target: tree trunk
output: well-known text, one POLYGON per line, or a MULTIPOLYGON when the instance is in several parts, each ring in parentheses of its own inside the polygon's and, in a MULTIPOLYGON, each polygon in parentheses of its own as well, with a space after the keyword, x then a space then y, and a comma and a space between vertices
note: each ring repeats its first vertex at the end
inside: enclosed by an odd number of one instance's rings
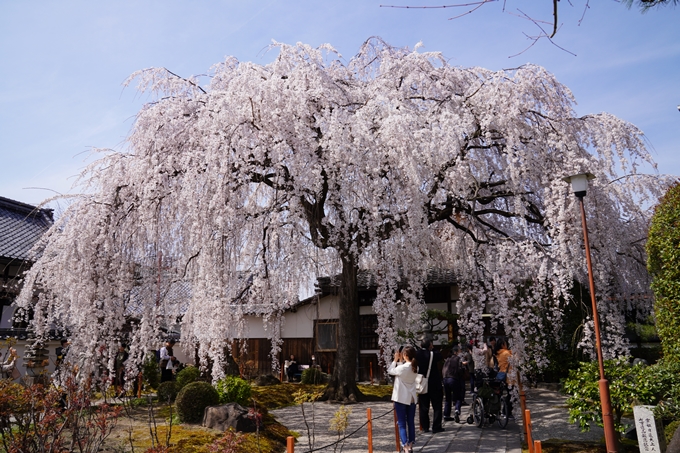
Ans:
POLYGON ((357 263, 351 258, 343 257, 342 282, 341 281, 340 293, 337 351, 335 365, 330 381, 324 392, 322 399, 335 401, 352 402, 361 400, 363 396, 356 384, 357 358, 358 360, 360 327, 357 275, 357 263))

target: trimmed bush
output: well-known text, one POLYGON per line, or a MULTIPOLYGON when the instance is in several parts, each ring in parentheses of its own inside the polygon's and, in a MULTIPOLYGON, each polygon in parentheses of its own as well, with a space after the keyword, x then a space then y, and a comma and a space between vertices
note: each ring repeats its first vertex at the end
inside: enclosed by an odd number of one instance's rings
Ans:
POLYGON ((143 378, 146 383, 153 389, 157 389, 160 383, 160 372, 158 364, 156 360, 154 352, 153 351, 147 354, 143 364, 143 378))
POLYGON ((219 396, 215 388, 207 382, 198 381, 186 385, 177 395, 175 404, 180 421, 184 422, 193 423, 201 422, 203 417, 205 407, 217 405, 220 403, 219 396))
POLYGON ((167 381, 162 383, 158 386, 157 393, 158 398, 159 402, 164 403, 171 402, 175 401, 178 391, 177 384, 173 381, 167 381))
POLYGON ((324 383, 326 379, 324 374, 319 368, 313 368, 309 367, 311 368, 306 369, 302 372, 301 379, 301 384, 319 384, 324 383))
POLYGON ((647 267, 653 278, 652 287, 655 297, 654 309, 658 334, 662 345, 664 361, 671 361, 680 362, 680 337, 678 333, 680 327, 680 182, 670 188, 655 208, 650 227, 646 248, 648 256, 647 267))
POLYGON ((232 402, 236 402, 242 406, 247 407, 251 406, 251 388, 249 383, 240 377, 232 376, 226 376, 215 384, 215 387, 219 396, 219 403, 224 404, 232 402))
POLYGON ((187 366, 178 373, 177 373, 175 382, 177 391, 178 392, 184 387, 188 384, 199 380, 200 376, 200 371, 197 367, 191 366, 187 366))

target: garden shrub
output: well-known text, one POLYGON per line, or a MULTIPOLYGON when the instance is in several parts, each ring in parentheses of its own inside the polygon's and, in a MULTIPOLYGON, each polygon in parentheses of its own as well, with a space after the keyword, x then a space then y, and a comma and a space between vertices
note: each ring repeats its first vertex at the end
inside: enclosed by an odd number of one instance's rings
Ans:
POLYGON ((159 367, 154 354, 152 353, 148 353, 143 364, 143 378, 146 383, 153 389, 157 389, 160 383, 160 372, 159 367))
POLYGON ((646 247, 648 256, 648 269, 653 278, 652 287, 655 297, 655 303, 654 307, 657 331, 661 340, 664 361, 680 361, 680 304, 680 182, 669 189, 656 207, 652 218, 646 247))
POLYGON ((178 387, 174 381, 167 381, 162 383, 158 386, 157 393, 158 399, 160 403, 174 402, 178 393, 178 387))
POLYGON ((190 383, 199 380, 200 376, 200 370, 196 367, 190 365, 181 370, 176 376, 175 382, 177 391, 178 392, 185 386, 190 383))
MULTIPOLYGON (((625 431, 626 426, 621 424, 622 415, 631 410, 633 404, 653 404, 658 393, 659 385, 649 378, 650 372, 649 367, 642 364, 631 366, 626 358, 605 361, 605 375, 608 380, 615 427, 619 432, 625 431)), ((567 401, 569 408, 569 419, 571 423, 577 423, 582 431, 588 431, 592 422, 603 427, 599 387, 599 368, 597 362, 582 362, 578 369, 570 371, 568 379, 564 382, 564 391, 570 395, 567 401)))
MULTIPOLYGON (((680 419, 680 363, 674 362, 662 362, 652 365, 629 365, 627 359, 605 360, 605 373, 609 382, 612 406, 615 416, 615 425, 620 432, 626 428, 620 424, 621 416, 632 409, 633 405, 647 404, 656 405, 655 416, 666 424, 680 419)), ((569 378, 565 381, 564 390, 572 396, 567 400, 571 423, 578 423, 581 429, 585 431, 589 429, 590 421, 602 426, 598 381, 599 373, 597 362, 581 363, 579 368, 570 372, 569 378)))
POLYGON ((175 404, 179 418, 183 422, 195 423, 202 421, 205 408, 211 406, 218 405, 220 401, 218 393, 214 387, 206 382, 197 381, 186 385, 177 395, 175 404))
POLYGON ((320 384, 325 382, 325 376, 323 372, 319 369, 310 367, 311 368, 306 369, 302 372, 301 379, 301 384, 320 384))
POLYGON ((251 388, 249 383, 245 380, 235 376, 225 376, 224 378, 219 380, 215 385, 218 394, 220 404, 225 404, 231 402, 235 402, 245 407, 250 406, 251 394, 251 388))

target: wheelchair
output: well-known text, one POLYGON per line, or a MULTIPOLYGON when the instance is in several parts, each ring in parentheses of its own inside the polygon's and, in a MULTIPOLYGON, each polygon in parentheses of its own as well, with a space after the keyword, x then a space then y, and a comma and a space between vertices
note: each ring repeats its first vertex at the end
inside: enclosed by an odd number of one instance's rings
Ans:
POLYGON ((506 429, 510 416, 510 410, 509 402, 510 394, 505 379, 496 379, 496 373, 492 370, 486 374, 479 370, 475 370, 475 390, 472 394, 472 405, 467 420, 467 424, 474 424, 481 429, 487 422, 490 426, 496 421, 501 429, 506 429))

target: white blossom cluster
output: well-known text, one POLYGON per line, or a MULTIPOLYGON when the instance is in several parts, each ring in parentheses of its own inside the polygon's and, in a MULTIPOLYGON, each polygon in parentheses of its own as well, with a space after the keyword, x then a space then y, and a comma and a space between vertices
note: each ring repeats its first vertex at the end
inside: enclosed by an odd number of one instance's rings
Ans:
POLYGON ((182 344, 219 369, 230 341, 243 331, 245 314, 258 312, 267 318, 276 354, 280 346, 281 314, 298 300, 300 288, 319 275, 334 275, 345 265, 373 271, 378 285, 379 332, 386 354, 395 341, 395 324, 407 319, 415 329, 423 309, 422 288, 428 268, 453 268, 461 284, 459 307, 461 330, 474 338, 481 335, 481 313, 491 313, 513 340, 514 354, 544 364, 543 345, 560 327, 561 314, 574 281, 587 282, 580 217, 575 198, 561 177, 586 171, 594 174, 586 200, 606 354, 618 354, 626 346, 621 336, 625 309, 649 310, 648 283, 643 248, 648 219, 645 209, 664 190, 662 178, 638 174, 638 167, 653 164, 637 127, 604 113, 577 118, 571 93, 543 68, 531 64, 503 72, 450 66, 441 55, 393 48, 373 38, 347 62, 330 47, 274 44, 279 53, 275 61, 263 66, 230 58, 212 68, 207 78, 182 78, 162 68, 140 71, 130 78, 156 97, 138 113, 125 152, 109 152, 84 174, 82 195, 43 238, 41 255, 30 271, 19 304, 33 309, 35 327, 42 335, 55 326, 66 328, 73 338, 72 349, 84 368, 112 358, 126 327, 135 288, 143 287, 150 295, 137 306, 131 333, 131 365, 140 363, 146 350, 157 348, 161 330, 181 317, 182 344), (172 283, 189 282, 191 297, 183 306, 163 297, 172 283))

